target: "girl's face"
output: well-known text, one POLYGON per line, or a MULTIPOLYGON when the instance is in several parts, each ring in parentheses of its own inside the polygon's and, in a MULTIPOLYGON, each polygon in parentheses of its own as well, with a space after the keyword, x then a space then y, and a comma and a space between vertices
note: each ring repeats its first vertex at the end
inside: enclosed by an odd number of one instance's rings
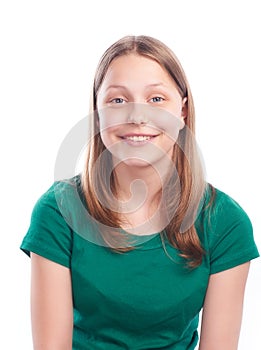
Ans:
POLYGON ((182 99, 173 80, 165 70, 154 60, 135 54, 130 54, 114 59, 110 65, 97 95, 97 106, 99 113, 99 127, 102 140, 105 146, 112 154, 115 160, 120 161, 133 166, 152 165, 167 154, 171 157, 173 148, 178 136, 179 132, 184 126, 184 118, 186 118, 186 98, 182 99))

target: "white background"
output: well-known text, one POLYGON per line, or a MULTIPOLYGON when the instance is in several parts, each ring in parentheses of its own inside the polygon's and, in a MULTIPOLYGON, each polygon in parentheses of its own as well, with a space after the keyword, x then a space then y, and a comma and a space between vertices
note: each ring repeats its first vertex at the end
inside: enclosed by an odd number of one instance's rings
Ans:
MULTIPOLYGON (((247 212, 252 220, 257 244, 261 249, 260 180, 260 96, 261 60, 260 39, 261 27, 259 1, 232 1, 190 0, 108 1, 29 0, 17 1, 1 1, 0 9, 1 61, 0 67, 1 159, 1 229, 2 233, 1 248, 1 344, 7 349, 32 349, 31 340, 29 304, 30 261, 18 248, 28 227, 32 208, 36 200, 53 182, 55 160, 59 146, 71 127, 88 114, 89 94, 95 67, 103 51, 116 40, 127 34, 155 36, 172 48, 181 61, 191 85, 197 112, 197 137, 205 160, 208 181, 235 198, 247 212)), ((261 261, 253 261, 247 287, 242 329, 239 350, 259 350, 261 302, 261 261)))

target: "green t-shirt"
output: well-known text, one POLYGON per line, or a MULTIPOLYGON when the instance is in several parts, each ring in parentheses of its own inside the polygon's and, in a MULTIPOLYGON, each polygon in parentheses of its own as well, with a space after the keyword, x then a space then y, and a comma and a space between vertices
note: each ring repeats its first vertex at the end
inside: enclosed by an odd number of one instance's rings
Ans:
POLYGON ((83 197, 80 188, 80 176, 70 180, 57 182, 39 199, 34 208, 29 229, 21 245, 21 249, 29 255, 33 252, 71 269, 74 313, 73 350, 104 350, 129 349, 133 350, 152 349, 193 350, 198 342, 198 316, 203 304, 210 275, 236 266, 259 256, 253 237, 251 221, 241 207, 227 195, 216 189, 216 195, 212 210, 201 210, 196 222, 197 231, 202 244, 207 253, 204 257, 203 262, 198 268, 190 270, 185 266, 185 262, 163 236, 159 234, 143 236, 124 234, 136 238, 135 249, 124 253, 118 253, 99 243, 97 228, 86 215, 83 197))

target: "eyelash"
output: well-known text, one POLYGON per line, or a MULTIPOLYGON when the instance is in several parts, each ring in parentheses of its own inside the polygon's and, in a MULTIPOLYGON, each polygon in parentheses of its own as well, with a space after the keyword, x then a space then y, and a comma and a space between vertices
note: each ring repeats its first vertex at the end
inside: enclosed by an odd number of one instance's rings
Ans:
MULTIPOLYGON (((166 100, 164 98, 159 96, 154 96, 156 97, 152 97, 149 101, 151 101, 155 103, 162 102, 166 100), (152 101, 155 99, 160 99, 160 102, 159 100, 155 101, 152 101)), ((122 98, 115 98, 109 101, 110 103, 121 104, 124 102, 127 102, 122 98), (119 102, 120 101, 122 102, 119 102)))
POLYGON ((156 97, 152 97, 151 100, 156 99, 160 99, 160 101, 152 101, 155 102, 162 102, 166 100, 164 98, 159 96, 154 96, 156 97))
POLYGON ((121 104, 123 101, 126 101, 122 98, 115 98, 109 101, 110 103, 121 104), (122 102, 120 103, 115 101, 119 100, 117 101, 121 100, 122 102))

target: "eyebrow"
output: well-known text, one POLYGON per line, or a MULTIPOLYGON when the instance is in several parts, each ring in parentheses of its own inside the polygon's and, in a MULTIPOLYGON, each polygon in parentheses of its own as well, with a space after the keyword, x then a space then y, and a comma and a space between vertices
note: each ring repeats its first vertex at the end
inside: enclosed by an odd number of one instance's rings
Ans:
MULTIPOLYGON (((119 88, 127 90, 128 88, 125 86, 124 85, 112 84, 113 85, 109 85, 106 89, 106 91, 112 88, 119 88)), ((146 85, 146 87, 144 88, 157 87, 161 86, 166 87, 166 85, 165 85, 161 82, 157 83, 154 83, 146 85)))

